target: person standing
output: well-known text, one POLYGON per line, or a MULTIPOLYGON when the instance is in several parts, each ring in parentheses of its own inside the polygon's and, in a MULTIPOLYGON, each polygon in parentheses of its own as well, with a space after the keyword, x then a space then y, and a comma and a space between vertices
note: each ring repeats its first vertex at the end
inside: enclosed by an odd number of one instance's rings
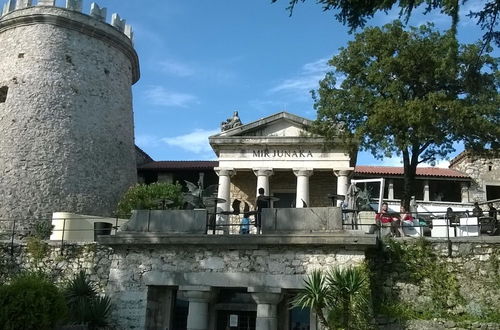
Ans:
POLYGON ((266 197, 264 187, 263 189, 262 187, 258 189, 258 194, 259 194, 256 201, 256 210, 257 208, 256 222, 255 224, 257 228, 257 232, 259 235, 260 231, 262 222, 262 218, 261 213, 263 208, 268 208, 269 206, 269 201, 266 197))

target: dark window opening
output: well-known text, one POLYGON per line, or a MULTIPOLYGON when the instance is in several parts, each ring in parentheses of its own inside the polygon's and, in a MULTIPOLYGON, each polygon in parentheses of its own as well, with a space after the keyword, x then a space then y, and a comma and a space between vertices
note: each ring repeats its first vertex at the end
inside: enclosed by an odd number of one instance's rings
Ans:
POLYGON ((2 103, 6 102, 8 92, 8 88, 7 86, 4 86, 0 87, 0 103, 2 103))
POLYGON ((24 58, 25 53, 24 55, 24 53, 19 53, 18 56, 18 58, 24 58))
POLYGON ((492 165, 489 165, 488 167, 488 171, 492 171, 492 165))
POLYGON ((491 200, 500 199, 500 185, 498 186, 487 185, 486 188, 486 198, 487 200, 491 200))
POLYGON ((460 182, 456 181, 434 180, 430 180, 429 183, 430 200, 433 201, 459 202, 461 202, 461 189, 460 182))
POLYGON ((110 73, 110 71, 108 69, 104 69, 104 73, 107 75, 111 74, 110 73))

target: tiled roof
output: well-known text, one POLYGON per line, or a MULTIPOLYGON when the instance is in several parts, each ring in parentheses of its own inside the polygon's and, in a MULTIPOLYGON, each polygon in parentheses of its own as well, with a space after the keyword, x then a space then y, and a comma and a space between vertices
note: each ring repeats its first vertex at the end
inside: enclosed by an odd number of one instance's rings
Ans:
POLYGON ((139 166, 138 169, 145 170, 209 170, 214 168, 218 166, 218 161, 153 161, 139 166))
MULTIPOLYGON (((138 169, 143 170, 210 170, 219 165, 218 161, 153 161, 139 166, 138 169)), ((369 166, 361 165, 355 167, 355 174, 361 175, 366 174, 364 175, 397 176, 403 176, 403 167, 377 166, 369 166)), ((432 177, 462 178, 466 179, 470 177, 461 172, 451 169, 431 167, 417 167, 417 176, 432 177)))
MULTIPOLYGON (((470 178, 466 174, 452 169, 441 168, 431 167, 417 167, 416 176, 437 177, 460 178, 470 178)), ((403 175, 403 167, 377 166, 365 166, 361 165, 355 167, 355 174, 359 174, 382 175, 380 176, 389 175, 403 175)))

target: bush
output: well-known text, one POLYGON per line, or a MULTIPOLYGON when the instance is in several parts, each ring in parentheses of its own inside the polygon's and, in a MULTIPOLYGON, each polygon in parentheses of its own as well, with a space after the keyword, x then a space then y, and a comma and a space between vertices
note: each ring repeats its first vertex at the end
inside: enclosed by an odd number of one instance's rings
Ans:
POLYGON ((130 217, 132 209, 149 209, 156 210, 164 208, 161 201, 167 199, 173 202, 171 205, 166 205, 166 208, 173 209, 177 209, 181 207, 183 202, 182 193, 182 187, 179 183, 174 184, 166 183, 154 183, 149 185, 139 184, 131 187, 124 195, 119 202, 117 208, 117 215, 121 217, 130 217))
POLYGON ((105 296, 99 296, 98 293, 96 284, 92 281, 88 279, 84 271, 80 271, 74 278, 69 281, 65 289, 65 295, 69 310, 69 321, 75 324, 87 325, 89 329, 95 329, 109 325, 107 320, 110 310, 110 299, 105 296))
POLYGON ((66 306, 63 294, 58 289, 46 276, 40 273, 25 273, 13 279, 11 283, 6 285, 0 286, 0 328, 6 330, 15 330, 22 329, 26 330, 37 329, 37 330, 54 329, 57 323, 66 316, 66 306))

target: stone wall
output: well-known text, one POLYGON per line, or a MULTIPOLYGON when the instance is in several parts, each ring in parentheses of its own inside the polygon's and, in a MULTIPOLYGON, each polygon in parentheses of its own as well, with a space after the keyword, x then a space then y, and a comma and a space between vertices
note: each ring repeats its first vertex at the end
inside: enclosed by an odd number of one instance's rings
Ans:
MULTIPOLYGON (((26 243, 14 242, 12 257, 10 241, 0 244, 0 282, 21 271, 41 269, 50 273, 56 281, 62 281, 83 269, 112 297, 113 309, 112 323, 119 329, 141 329, 144 325, 148 285, 175 285, 175 281, 205 280, 226 274, 230 287, 230 281, 240 277, 255 280, 266 274, 288 284, 291 278, 302 279, 304 275, 315 269, 340 265, 359 264, 365 260, 364 252, 347 250, 339 247, 321 247, 311 248, 296 246, 271 246, 265 247, 247 246, 235 247, 202 245, 198 246, 176 245, 116 245, 111 248, 94 243, 78 244, 66 244, 61 254, 60 243, 50 243, 48 253, 38 260, 26 249, 26 243)), ((495 322, 485 316, 488 311, 500 311, 500 240, 495 237, 454 240, 450 246, 443 240, 428 241, 436 262, 440 266, 442 277, 439 282, 445 295, 458 293, 461 297, 441 299, 448 304, 446 312, 453 317, 432 317, 427 320, 396 320, 410 311, 401 309, 404 304, 421 317, 428 317, 432 314, 424 314, 425 308, 433 299, 432 273, 418 284, 412 281, 407 267, 397 255, 388 252, 387 243, 384 250, 372 249, 366 257, 371 266, 375 309, 378 313, 376 319, 381 329, 500 329, 500 319, 495 322), (381 311, 384 307, 392 306, 396 315, 381 311)), ((424 255, 412 249, 416 266, 426 270, 426 262, 420 262, 424 255)), ((400 239, 401 246, 413 246, 417 240, 400 239)))
POLYGON ((469 200, 482 202, 487 199, 485 185, 493 185, 500 186, 500 151, 478 152, 464 151, 464 152, 451 161, 450 168, 455 169, 468 175, 473 179, 473 181, 469 191, 469 200))
POLYGON ((372 282, 375 294, 374 301, 378 302, 374 309, 378 312, 378 320, 382 329, 443 329, 447 328, 460 329, 480 328, 485 329, 500 329, 500 256, 500 240, 496 236, 465 240, 454 240, 449 244, 444 240, 427 241, 429 245, 419 245, 424 241, 406 240, 386 243, 383 250, 371 252, 367 257, 372 267, 372 282), (414 320, 420 318, 429 319, 423 323, 414 320), (490 322, 496 325, 481 325, 480 323, 490 322))
POLYGON ((61 251, 61 244, 53 242, 49 243, 45 243, 46 248, 31 249, 27 247, 26 241, 17 241, 13 243, 4 241, 0 242, 0 283, 7 281, 13 276, 23 271, 42 271, 50 275, 53 280, 57 282, 63 282, 79 272, 80 270, 84 270, 103 292, 108 284, 109 272, 113 254, 112 248, 94 243, 66 243, 61 251))
MULTIPOLYGON (((144 324, 147 298, 147 284, 164 285, 175 285, 175 280, 188 282, 190 278, 197 278, 201 281, 207 281, 215 274, 230 274, 229 278, 233 280, 240 277, 255 280, 262 275, 296 277, 300 283, 303 275, 319 268, 327 268, 334 265, 349 265, 362 263, 365 254, 361 251, 348 251, 341 249, 286 247, 273 247, 257 249, 248 248, 201 246, 157 246, 153 249, 142 246, 116 246, 110 273, 108 292, 114 301, 113 322, 121 329, 130 329, 134 327, 140 327, 144 324)), ((268 281, 260 285, 271 285, 268 281)), ((241 281, 239 286, 246 286, 241 281)), ((228 280, 225 285, 230 285, 228 280)))
POLYGON ((61 211, 106 216, 113 212, 122 193, 137 180, 135 158, 131 85, 138 80, 138 60, 130 39, 117 28, 86 15, 66 9, 46 6, 36 6, 8 13, 0 18, 0 43, 2 47, 2 60, 0 64, 0 86, 8 89, 5 101, 0 103, 0 172, 2 176, 0 183, 0 219, 32 219, 49 218, 52 212, 61 211))

